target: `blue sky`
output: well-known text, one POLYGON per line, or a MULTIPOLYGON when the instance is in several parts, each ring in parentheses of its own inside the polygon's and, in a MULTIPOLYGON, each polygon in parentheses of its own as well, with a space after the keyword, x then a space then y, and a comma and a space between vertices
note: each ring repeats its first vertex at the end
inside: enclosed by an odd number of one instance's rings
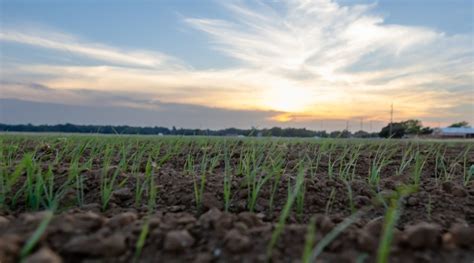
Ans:
MULTIPOLYGON (((178 103, 230 110, 248 110, 269 112, 270 119, 249 120, 249 124, 259 122, 284 126, 313 126, 317 121, 343 122, 362 118, 383 124, 386 120, 384 105, 399 104, 399 118, 419 118, 433 125, 464 119, 472 122, 473 77, 472 73, 473 47, 473 1, 455 0, 383 1, 350 0, 236 1, 185 0, 169 1, 44 1, 2 0, 1 5, 1 40, 2 98, 85 106, 97 106, 93 99, 76 94, 82 90, 110 93, 110 102, 118 96, 130 98, 129 102, 121 100, 118 106, 150 109, 150 102, 178 103), (43 94, 29 90, 32 84, 43 85, 49 90, 43 94), (355 115, 347 105, 364 109, 355 115), (367 101, 376 100, 372 108, 367 107, 367 101), (119 86, 136 79, 136 84, 119 86), (345 53, 345 59, 338 57, 337 53, 345 53), (352 92, 362 95, 353 99, 352 92), (317 31, 318 36, 305 37, 317 31), (148 103, 136 103, 146 98, 148 103), (96 77, 100 73, 110 77, 96 77), (322 61, 328 64, 318 68, 322 61), (150 79, 157 74, 159 79, 150 79)), ((180 124, 186 127, 186 120, 181 120, 180 124)))
MULTIPOLYGON (((2 0, 2 16, 1 20, 4 27, 23 25, 41 27, 49 27, 62 32, 66 32, 99 42, 116 46, 143 49, 160 50, 185 60, 196 68, 207 68, 226 67, 234 62, 209 48, 209 42, 205 35, 186 26, 182 18, 189 17, 224 18, 227 10, 215 0, 170 0, 146 1, 116 0, 94 1, 88 0, 78 1, 38 0, 20 0, 10 1, 2 0)), ((473 2, 469 0, 383 0, 379 1, 359 0, 342 0, 341 4, 376 4, 374 11, 384 16, 386 23, 421 26, 426 26, 448 34, 473 34, 473 2)), ((265 1, 274 4, 278 7, 278 1, 265 1)), ((15 56, 22 55, 18 51, 15 56)))

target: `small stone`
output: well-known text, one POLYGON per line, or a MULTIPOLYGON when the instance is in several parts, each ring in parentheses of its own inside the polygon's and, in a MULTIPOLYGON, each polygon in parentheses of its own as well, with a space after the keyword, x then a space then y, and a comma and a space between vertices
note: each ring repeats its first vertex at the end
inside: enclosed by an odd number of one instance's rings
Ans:
POLYGON ((316 218, 316 223, 322 233, 327 233, 331 231, 335 226, 334 222, 327 216, 323 216, 325 215, 316 218))
POLYGON ((133 222, 137 219, 137 217, 136 213, 130 212, 126 212, 124 213, 118 214, 114 216, 108 221, 107 225, 112 228, 117 228, 125 226, 133 222))
POLYGON ((20 215, 20 219, 21 219, 27 224, 37 224, 42 221, 42 219, 50 212, 46 211, 40 211, 42 212, 25 213, 20 215))
POLYGON ((261 219, 257 214, 249 212, 243 212, 239 214, 238 215, 238 220, 246 224, 249 228, 261 226, 264 224, 261 219))
POLYGON ((369 233, 370 235, 375 237, 379 237, 382 231, 384 222, 384 218, 382 217, 376 217, 368 222, 364 227, 363 229, 369 233))
POLYGON ((452 226, 449 231, 451 233, 453 242, 458 246, 460 247, 464 247, 468 248, 470 247, 474 247, 474 227, 465 226, 460 224, 455 224, 457 225, 452 226))
POLYGON ((162 219, 159 217, 153 217, 149 219, 149 227, 152 229, 159 227, 162 222, 162 219))
POLYGON ((50 249, 46 247, 43 247, 33 254, 27 257, 24 262, 27 263, 61 263, 62 261, 61 257, 59 256, 54 252, 50 249))
POLYGON ((86 211, 99 212, 101 211, 101 205, 97 203, 88 203, 90 204, 86 204, 82 206, 82 209, 86 211))
POLYGON ((242 222, 237 222, 234 224, 234 228, 239 231, 239 232, 244 233, 248 230, 248 228, 246 224, 242 222))
POLYGON ((391 180, 386 180, 388 181, 383 182, 383 188, 393 190, 395 190, 396 186, 396 185, 395 181, 391 180))
POLYGON ((466 197, 467 195, 467 191, 461 187, 457 186, 453 188, 451 192, 452 195, 458 197, 466 197))
POLYGON ((235 217, 235 215, 228 213, 222 213, 218 220, 214 224, 215 231, 218 236, 221 237, 222 237, 227 233, 228 229, 231 229, 233 225, 235 217))
POLYGON ((385 199, 390 199, 397 195, 396 191, 387 189, 380 191, 379 194, 380 196, 385 199))
POLYGON ((405 240, 411 247, 416 248, 436 248, 439 244, 441 231, 439 225, 433 224, 423 222, 418 224, 407 227, 405 231, 405 240))
POLYGON ((222 213, 219 209, 215 208, 211 208, 209 211, 201 215, 199 219, 199 224, 206 228, 216 227, 216 223, 222 215, 222 213))
POLYGON ((364 251, 369 252, 375 251, 377 247, 378 243, 376 238, 365 231, 360 231, 357 236, 357 243, 359 248, 364 251))
POLYGON ((104 224, 105 220, 102 216, 93 212, 89 211, 88 212, 82 213, 70 214, 64 215, 57 219, 57 223, 51 226, 58 229, 64 233, 85 233, 93 231, 99 228, 104 224))
POLYGON ((8 224, 10 221, 7 217, 1 216, 0 217, 0 227, 2 227, 8 225, 8 224))
POLYGON ((187 230, 174 230, 169 232, 168 232, 165 237, 164 244, 164 249, 168 251, 181 251, 192 246, 193 245, 195 241, 193 237, 191 236, 187 230))
POLYGON ((175 212, 173 213, 182 211, 186 208, 184 206, 176 205, 168 207, 168 211, 171 212, 175 212))
POLYGON ((236 253, 245 251, 246 250, 250 247, 251 241, 250 243, 250 238, 246 236, 241 234, 238 230, 234 229, 232 229, 226 234, 224 239, 225 245, 226 248, 232 252, 236 253))
POLYGON ((22 239, 19 235, 13 234, 5 234, 7 235, 2 235, 0 239, 0 260, 8 258, 17 256, 19 254, 21 247, 22 239))
POLYGON ((202 207, 206 210, 213 208, 218 208, 218 209, 222 208, 223 204, 217 198, 214 194, 210 193, 204 193, 202 197, 202 207))
POLYGON ((370 198, 366 196, 361 195, 354 197, 354 203, 356 208, 360 208, 370 204, 371 202, 370 198))
POLYGON ((114 234, 106 238, 97 235, 87 236, 78 236, 72 239, 64 245, 63 250, 64 252, 74 254, 82 254, 94 256, 114 256, 122 254, 126 248, 125 237, 121 234, 114 234))
POLYGON ((130 199, 132 196, 132 192, 129 188, 125 187, 125 188, 118 189, 114 191, 113 192, 113 196, 123 201, 130 199))
POLYGON ((447 181, 442 183, 442 188, 445 192, 450 193, 452 192, 454 185, 454 183, 450 181, 447 181))
POLYGON ((407 201, 407 204, 411 206, 416 206, 419 202, 418 198, 411 196, 410 196, 407 201))
POLYGON ((188 224, 192 224, 196 223, 197 219, 192 215, 187 213, 182 213, 182 214, 178 219, 177 217, 176 223, 185 225, 188 224))
POLYGON ((109 256, 113 256, 122 254, 126 249, 126 239, 124 235, 119 233, 118 234, 114 234, 111 236, 102 241, 102 243, 100 247, 102 251, 104 251, 105 255, 109 256))
POLYGON ((451 233, 444 233, 442 237, 443 247, 444 249, 453 250, 456 248, 456 244, 454 242, 453 237, 451 233))
POLYGON ((213 257, 212 256, 210 253, 207 253, 203 252, 198 254, 193 262, 196 263, 208 263, 212 262, 213 257))

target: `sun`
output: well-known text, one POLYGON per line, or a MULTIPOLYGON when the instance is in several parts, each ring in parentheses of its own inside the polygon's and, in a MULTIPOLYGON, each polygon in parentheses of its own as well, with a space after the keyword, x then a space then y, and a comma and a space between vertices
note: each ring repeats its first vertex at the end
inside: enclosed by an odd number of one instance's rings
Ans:
POLYGON ((279 86, 274 86, 267 90, 264 95, 264 106, 269 109, 278 111, 295 113, 296 112, 302 112, 306 110, 311 103, 312 99, 312 94, 305 89, 292 86, 285 86, 281 85, 279 86))

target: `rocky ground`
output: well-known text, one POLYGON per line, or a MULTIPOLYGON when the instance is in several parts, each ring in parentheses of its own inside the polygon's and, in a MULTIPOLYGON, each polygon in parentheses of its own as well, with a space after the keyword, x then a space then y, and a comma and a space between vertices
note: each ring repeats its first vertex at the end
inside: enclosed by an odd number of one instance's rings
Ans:
MULTIPOLYGON (((322 161, 320 170, 313 179, 307 178, 303 213, 299 215, 293 211, 290 215, 281 237, 269 257, 266 250, 287 198, 287 180, 296 176, 289 172, 284 175, 277 191, 273 209, 269 207, 270 188, 263 187, 253 213, 247 210, 247 190, 242 187, 242 177, 235 176, 232 181, 232 202, 228 212, 224 212, 222 168, 218 167, 215 172, 208 177, 201 210, 197 210, 194 200, 193 182, 182 170, 184 161, 181 155, 170 161, 154 174, 159 190, 156 209, 152 213, 144 204, 138 207, 134 205, 133 180, 129 180, 115 189, 108 209, 101 210, 99 187, 100 183, 100 162, 91 170, 82 172, 86 180, 85 204, 81 207, 71 204, 75 197, 74 193, 66 196, 29 256, 23 262, 241 262, 301 262, 309 222, 312 217, 316 220, 315 243, 317 243, 354 212, 351 208, 346 183, 339 179, 328 179, 326 162, 322 161), (137 253, 137 242, 145 224, 149 228, 141 251, 137 253), (328 210, 327 204, 332 192, 334 200, 328 210)), ((432 174, 434 163, 430 161, 426 165, 418 190, 401 199, 400 216, 395 228, 389 262, 474 262, 474 180, 464 185, 459 172, 449 181, 439 181, 432 174)), ((374 191, 367 181, 367 169, 371 159, 361 156, 355 176, 350 183, 354 208, 360 212, 356 220, 330 243, 318 258, 318 262, 376 262, 377 252, 384 223, 386 208, 379 199, 391 196, 400 185, 409 184, 409 174, 393 175, 398 163, 394 162, 385 168, 380 182, 380 188, 374 191)), ((20 200, 17 208, 0 209, 0 263, 19 262, 21 251, 47 214, 43 211, 35 212, 27 210, 20 200)), ((68 166, 58 166, 54 171, 60 181, 62 177, 67 176, 68 166)), ((296 154, 286 161, 291 162, 298 158, 296 154)), ((121 173, 120 177, 125 178, 131 174, 121 173)), ((468 160, 474 163, 474 153, 468 160)))

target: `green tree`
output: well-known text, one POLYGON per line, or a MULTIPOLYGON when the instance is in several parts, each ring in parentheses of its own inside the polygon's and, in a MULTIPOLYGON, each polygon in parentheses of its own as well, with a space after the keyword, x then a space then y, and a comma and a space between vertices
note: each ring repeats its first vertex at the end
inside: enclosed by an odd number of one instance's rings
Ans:
POLYGON ((454 123, 449 126, 451 128, 469 127, 469 123, 465 121, 461 121, 461 122, 454 123))
POLYGON ((390 138, 388 137, 395 138, 401 138, 406 134, 406 130, 407 130, 405 125, 404 122, 398 122, 400 123, 395 122, 397 123, 393 123, 386 125, 388 126, 383 127, 379 135, 381 137, 390 138))
POLYGON ((422 129, 422 124, 420 120, 411 119, 403 122, 401 124, 405 126, 405 133, 408 134, 420 134, 420 133, 422 129))

